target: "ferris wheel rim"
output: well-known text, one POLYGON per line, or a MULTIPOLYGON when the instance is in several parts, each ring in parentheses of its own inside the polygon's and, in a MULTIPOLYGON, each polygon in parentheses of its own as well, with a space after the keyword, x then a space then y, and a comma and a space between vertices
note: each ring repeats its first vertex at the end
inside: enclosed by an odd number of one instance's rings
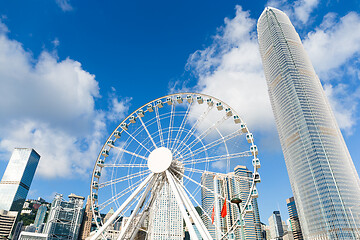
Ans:
MULTIPOLYGON (((207 94, 190 92, 182 92, 180 93, 175 93, 163 96, 155 99, 145 104, 138 108, 121 121, 116 128, 112 132, 106 140, 105 144, 102 147, 98 155, 92 174, 91 182, 90 187, 90 195, 91 207, 94 217, 96 216, 94 208, 95 204, 93 203, 97 201, 93 198, 93 193, 99 191, 93 189, 94 177, 95 172, 97 168, 97 163, 101 157, 102 152, 106 149, 107 143, 110 140, 114 137, 115 132, 119 131, 121 133, 126 130, 119 130, 122 124, 127 122, 131 116, 136 116, 138 110, 143 109, 148 105, 160 100, 165 99, 169 97, 184 96, 188 96, 190 95, 194 97, 201 96, 205 98, 211 99, 217 102, 223 103, 224 107, 230 108, 234 115, 238 116, 241 122, 244 123, 244 122, 240 115, 229 105, 223 101, 215 97, 211 96, 207 94)), ((250 191, 252 191, 256 184, 253 180, 250 191)), ((252 146, 256 146, 252 138, 250 144, 252 146)), ((246 200, 246 205, 251 199, 250 195, 246 200)), ((245 123, 246 132, 250 133, 247 125, 245 123)), ((257 167, 254 166, 254 174, 257 173, 257 167)), ((152 172, 147 172, 144 177, 149 176, 152 172)), ((241 216, 245 211, 245 209, 242 209, 241 216)), ((98 227, 100 227, 98 222, 95 221, 98 227)), ((141 122, 142 118, 138 116, 141 122)), ((193 103, 197 100, 193 99, 193 103)), ((155 105, 155 107, 155 112, 157 109, 155 105)), ((155 147, 157 146, 153 141, 155 147)), ((147 149, 150 153, 151 155, 151 151, 147 149)), ((228 150, 226 150, 228 154, 229 156, 228 150)), ((216 128, 217 132, 219 130, 216 128)), ((254 154, 254 159, 256 157, 254 154)), ((188 106, 191 108, 191 105, 188 106)), ((143 111, 146 112, 147 110, 143 111)), ((200 186, 200 184, 197 185, 200 186)))

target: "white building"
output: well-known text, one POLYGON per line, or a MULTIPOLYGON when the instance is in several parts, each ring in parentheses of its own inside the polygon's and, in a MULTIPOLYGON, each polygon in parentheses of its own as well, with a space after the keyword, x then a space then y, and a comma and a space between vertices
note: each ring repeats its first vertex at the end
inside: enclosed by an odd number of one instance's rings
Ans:
POLYGON ((259 45, 271 103, 294 197, 296 203, 304 239, 356 239, 356 225, 360 227, 360 181, 350 155, 325 94, 320 81, 302 44, 299 36, 286 14, 277 9, 269 7, 264 10, 259 19, 257 25, 259 45), (350 211, 355 215, 353 219, 350 211))
POLYGON ((148 229, 149 239, 156 240, 182 240, 184 237, 184 232, 183 219, 174 195, 168 183, 165 183, 154 203, 154 204, 150 212, 148 229))

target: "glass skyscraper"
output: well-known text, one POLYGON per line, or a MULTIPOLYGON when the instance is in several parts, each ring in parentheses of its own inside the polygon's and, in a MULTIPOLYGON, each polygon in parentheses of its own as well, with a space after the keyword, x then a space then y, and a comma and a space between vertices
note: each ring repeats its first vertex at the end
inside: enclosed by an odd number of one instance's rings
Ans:
POLYGON ((360 226, 359 214, 360 210, 359 202, 360 196, 360 181, 341 133, 317 75, 296 31, 286 14, 277 9, 268 7, 264 10, 259 19, 257 25, 259 45, 271 103, 284 156, 296 204, 303 233, 305 239, 356 239, 356 225, 360 226))
POLYGON ((295 202, 294 197, 292 197, 286 200, 287 204, 288 211, 290 220, 290 225, 293 235, 294 240, 303 240, 303 238, 301 228, 295 202))
MULTIPOLYGON (((244 200, 241 204, 244 208, 244 204, 250 193, 252 174, 245 166, 236 166, 234 172, 223 174, 208 172, 203 173, 201 179, 201 184, 204 186, 201 191, 202 201, 202 207, 209 215, 202 214, 202 219, 209 232, 214 239, 219 238, 220 232, 225 233, 234 225, 239 217, 239 212, 237 206, 233 204, 230 204, 231 199, 236 197, 244 200), (227 214, 223 219, 220 215, 220 212, 224 203, 224 200, 220 198, 215 199, 214 192, 216 192, 220 195, 226 197, 227 201, 227 214), (209 217, 212 213, 213 207, 216 213, 214 219, 214 225, 209 217), (218 226, 218 231, 216 230, 216 226, 218 226)), ((247 240, 258 240, 262 239, 259 211, 256 198, 252 198, 251 201, 252 212, 247 213, 243 221, 245 225, 243 228, 244 236, 247 240)), ((242 234, 242 230, 238 221, 238 225, 232 236, 230 235, 228 239, 241 239, 242 234)))
POLYGON ((15 148, 13 152, 4 174, 2 179, 0 183, 0 209, 11 211, 21 211, 29 190, 32 181, 40 158, 40 156, 34 149, 28 148, 15 148))

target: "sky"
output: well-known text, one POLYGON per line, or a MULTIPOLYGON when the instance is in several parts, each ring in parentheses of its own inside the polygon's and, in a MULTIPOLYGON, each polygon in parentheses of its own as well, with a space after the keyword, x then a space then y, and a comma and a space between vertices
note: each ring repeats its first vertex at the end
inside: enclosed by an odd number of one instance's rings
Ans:
POLYGON ((50 202, 56 192, 66 196, 72 193, 85 196, 89 195, 91 174, 98 154, 110 133, 128 114, 147 102, 170 93, 185 91, 200 92, 212 95, 224 101, 237 110, 253 132, 262 163, 260 171, 262 183, 258 185, 260 217, 266 223, 273 210, 280 210, 284 220, 288 217, 285 200, 292 194, 268 96, 257 42, 256 23, 265 6, 274 6, 287 13, 300 36, 326 92, 358 172, 360 171, 360 131, 359 127, 360 69, 360 1, 307 0, 233 1, 200 0, 196 1, 153 1, 37 0, 23 1, 0 1, 0 173, 4 172, 12 151, 16 147, 32 147, 42 156, 28 196, 32 198, 42 197, 50 202))

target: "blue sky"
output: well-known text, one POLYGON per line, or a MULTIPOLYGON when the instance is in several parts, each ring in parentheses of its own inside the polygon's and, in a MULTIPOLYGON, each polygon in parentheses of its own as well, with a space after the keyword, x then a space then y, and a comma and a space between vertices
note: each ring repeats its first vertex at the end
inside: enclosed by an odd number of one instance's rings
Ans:
POLYGON ((301 0, 295 1, 276 0, 268 1, 109 1, 42 0, 24 1, 0 1, 0 159, 0 172, 4 172, 8 160, 14 147, 34 147, 42 157, 29 194, 31 198, 42 197, 50 201, 55 192, 67 195, 72 192, 85 196, 89 195, 90 175, 95 161, 102 144, 115 127, 127 114, 149 101, 172 92, 191 90, 206 93, 222 99, 238 111, 247 122, 254 135, 262 161, 259 206, 262 221, 266 222, 272 211, 279 209, 286 220, 287 214, 285 199, 292 195, 268 97, 257 45, 256 22, 265 6, 274 6, 287 13, 301 37, 332 106, 357 170, 360 169, 359 99, 360 63, 360 0, 340 1, 301 0))

